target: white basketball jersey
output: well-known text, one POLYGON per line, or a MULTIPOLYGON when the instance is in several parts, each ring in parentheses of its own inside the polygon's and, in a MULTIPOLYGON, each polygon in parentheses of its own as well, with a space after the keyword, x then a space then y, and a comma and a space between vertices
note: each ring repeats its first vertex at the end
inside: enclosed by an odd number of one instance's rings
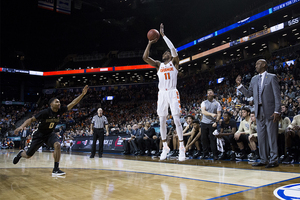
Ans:
POLYGON ((159 91, 165 91, 173 89, 176 89, 177 83, 177 77, 178 71, 172 62, 171 60, 168 64, 161 63, 159 69, 157 73, 159 80, 159 86, 158 84, 159 91))

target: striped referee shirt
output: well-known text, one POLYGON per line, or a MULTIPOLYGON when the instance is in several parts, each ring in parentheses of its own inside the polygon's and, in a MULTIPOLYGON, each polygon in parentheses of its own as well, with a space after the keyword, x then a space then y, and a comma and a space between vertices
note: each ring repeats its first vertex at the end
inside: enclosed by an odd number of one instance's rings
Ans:
POLYGON ((92 118, 92 122, 90 123, 94 124, 94 128, 104 128, 104 126, 108 124, 108 122, 107 118, 103 115, 100 117, 97 115, 96 115, 92 118))

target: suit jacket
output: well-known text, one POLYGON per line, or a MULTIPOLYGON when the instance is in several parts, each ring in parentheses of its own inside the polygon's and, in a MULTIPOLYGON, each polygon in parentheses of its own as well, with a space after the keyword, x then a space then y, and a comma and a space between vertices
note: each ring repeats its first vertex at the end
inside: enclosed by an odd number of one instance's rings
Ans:
MULTIPOLYGON (((280 87, 278 81, 278 80, 275 74, 268 73, 267 72, 263 81, 262 92, 261 96, 262 100, 262 104, 265 118, 269 118, 270 119, 272 114, 275 112, 281 113, 281 104, 280 87)), ((258 110, 258 81, 259 75, 255 75, 251 80, 248 90, 243 86, 239 89, 245 96, 249 98, 249 97, 253 96, 254 100, 255 108, 255 115, 257 118, 258 110)))
POLYGON ((137 129, 136 138, 140 138, 144 137, 144 130, 145 132, 144 128, 140 128, 142 129, 137 129))

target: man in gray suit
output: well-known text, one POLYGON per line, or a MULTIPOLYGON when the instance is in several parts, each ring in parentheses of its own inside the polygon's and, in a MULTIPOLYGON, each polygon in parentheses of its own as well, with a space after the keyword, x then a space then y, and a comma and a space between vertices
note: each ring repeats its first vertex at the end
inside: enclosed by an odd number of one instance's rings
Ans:
POLYGON ((276 75, 272 74, 266 72, 267 66, 267 62, 263 59, 259 59, 256 63, 255 69, 259 74, 252 78, 248 90, 241 84, 241 76, 236 77, 237 89, 244 94, 247 98, 253 96, 254 100, 255 108, 255 116, 257 120, 257 129, 258 135, 259 153, 261 158, 261 162, 251 165, 257 167, 267 165, 264 167, 268 168, 277 167, 278 165, 278 149, 277 144, 278 122, 280 119, 280 111, 281 107, 280 96, 280 87, 276 75), (270 155, 270 161, 268 158, 270 155))

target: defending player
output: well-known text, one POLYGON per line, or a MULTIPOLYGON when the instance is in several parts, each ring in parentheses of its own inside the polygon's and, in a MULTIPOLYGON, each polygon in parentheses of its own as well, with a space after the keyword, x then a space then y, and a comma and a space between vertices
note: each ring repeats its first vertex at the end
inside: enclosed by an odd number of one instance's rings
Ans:
POLYGON ((33 121, 40 120, 38 128, 33 134, 32 142, 30 146, 27 151, 21 149, 18 154, 13 158, 13 164, 17 164, 22 157, 29 159, 45 142, 49 147, 54 147, 54 168, 51 176, 56 176, 65 175, 65 173, 59 169, 59 162, 61 154, 61 147, 60 142, 57 136, 53 131, 56 125, 59 121, 59 117, 65 112, 72 109, 75 105, 79 103, 80 101, 88 91, 88 86, 86 85, 83 89, 82 94, 76 98, 69 104, 66 106, 61 107, 59 99, 55 98, 51 98, 49 101, 49 107, 41 111, 34 116, 28 119, 19 127, 13 133, 17 134, 27 126, 29 126, 33 121))
POLYGON ((143 59, 144 61, 152 66, 156 67, 159 80, 159 84, 158 86, 159 90, 158 95, 157 112, 159 116, 160 120, 160 130, 163 143, 163 150, 160 157, 160 161, 166 159, 167 154, 169 153, 170 149, 167 144, 166 139, 166 134, 167 130, 166 123, 166 117, 168 114, 168 107, 170 106, 179 140, 179 161, 185 161, 185 150, 183 142, 183 138, 182 127, 180 121, 181 109, 179 93, 176 88, 177 82, 177 77, 179 65, 179 58, 176 50, 174 46, 170 40, 165 36, 164 31, 164 27, 162 23, 160 26, 160 33, 170 50, 165 52, 162 57, 163 62, 150 58, 149 55, 150 48, 153 43, 157 42, 158 39, 150 40, 144 52, 143 59))

